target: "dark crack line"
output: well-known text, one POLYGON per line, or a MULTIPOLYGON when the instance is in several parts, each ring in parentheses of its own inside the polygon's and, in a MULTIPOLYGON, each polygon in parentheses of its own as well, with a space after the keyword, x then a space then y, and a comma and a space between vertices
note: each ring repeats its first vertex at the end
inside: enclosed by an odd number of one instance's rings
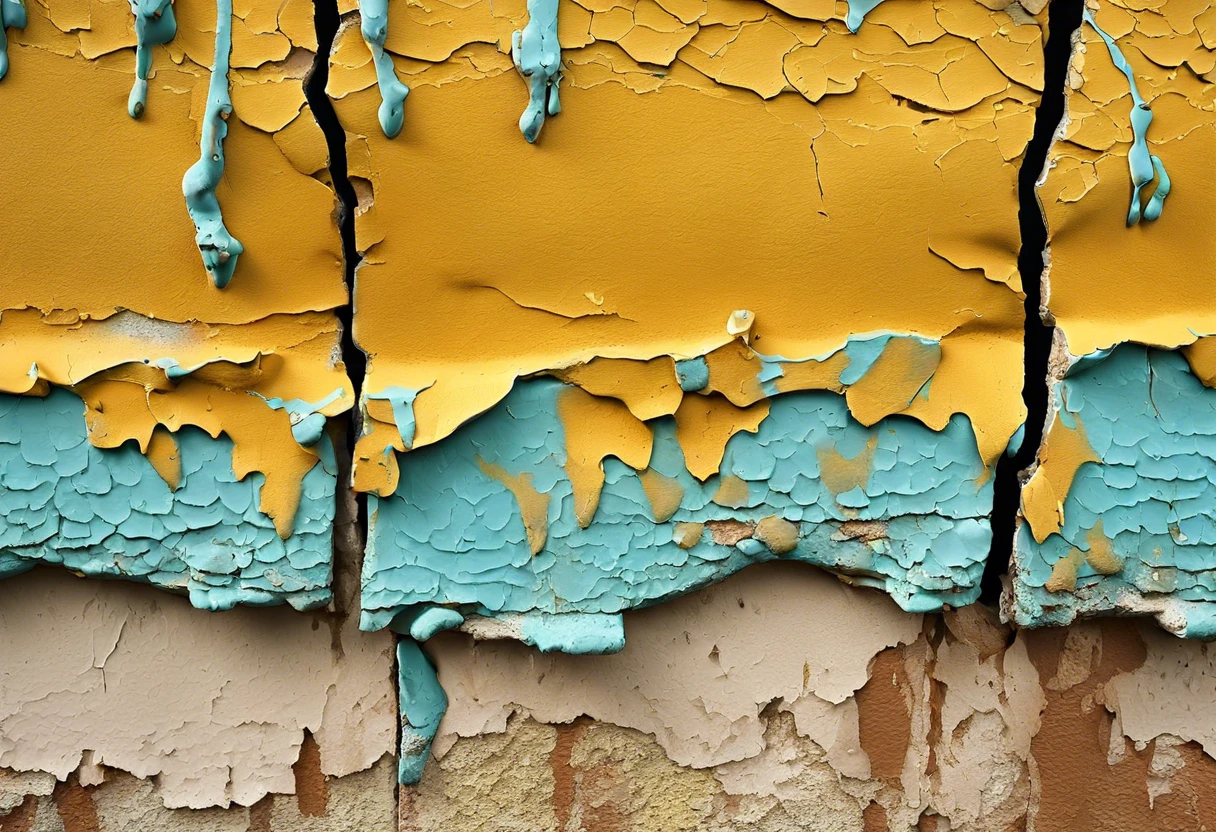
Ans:
POLYGON ((1019 507, 1022 472, 1034 462, 1043 436, 1049 396, 1047 382, 1053 330, 1041 317, 1042 277, 1046 265, 1047 227, 1034 185, 1043 172, 1052 138, 1064 115, 1065 91, 1073 34, 1080 28, 1084 0, 1052 0, 1049 7, 1048 38, 1044 52, 1044 89, 1036 115, 1032 138, 1026 150, 1018 176, 1020 247, 1018 265, 1025 297, 1023 400, 1028 410, 1023 441, 1016 455, 1002 457, 996 468, 992 520, 993 538, 981 585, 981 602, 996 605, 1002 592, 1002 578, 1011 566, 1016 515, 1019 507))

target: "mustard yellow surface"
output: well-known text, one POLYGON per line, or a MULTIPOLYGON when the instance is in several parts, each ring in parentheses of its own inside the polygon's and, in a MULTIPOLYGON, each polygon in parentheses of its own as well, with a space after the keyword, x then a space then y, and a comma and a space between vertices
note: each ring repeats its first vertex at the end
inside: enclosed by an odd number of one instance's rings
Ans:
MULTIPOLYGON (((726 325, 735 309, 754 312, 749 347, 756 354, 801 358, 830 356, 852 335, 889 331, 942 340, 942 358, 927 398, 893 404, 884 384, 849 397, 855 413, 908 412, 940 429, 952 412, 969 415, 990 463, 1022 420, 1022 303, 1015 258, 1018 247, 1016 175, 1038 100, 1044 17, 1001 2, 889 0, 871 13, 856 36, 844 28, 844 3, 741 0, 569 0, 558 11, 564 66, 561 115, 548 118, 536 145, 525 143, 516 124, 528 94, 508 55, 511 32, 526 21, 524 0, 413 4, 390 2, 388 47, 410 91, 402 134, 389 141, 379 130, 374 68, 354 18, 339 34, 328 85, 348 136, 349 167, 361 199, 356 238, 366 257, 356 276, 356 341, 369 354, 368 392, 397 387, 417 390, 415 447, 436 441, 504 396, 517 377, 610 358, 632 360, 620 385, 568 370, 561 377, 626 401, 645 402, 645 413, 675 412, 681 396, 640 361, 701 355, 733 341, 726 325)), ((356 485, 384 493, 393 472, 365 473, 387 442, 402 450, 386 402, 369 408, 372 435, 361 445, 356 485)), ((829 374, 811 369, 799 387, 841 387, 829 374)), ((881 371, 924 372, 918 355, 881 371)))
POLYGON ((1069 74, 1064 140, 1052 147, 1045 183, 1039 192, 1049 226, 1051 262, 1045 298, 1072 355, 1080 356, 1127 340, 1173 348, 1216 332, 1216 242, 1211 219, 1216 212, 1216 190, 1212 186, 1212 160, 1216 158, 1216 12, 1205 0, 1153 0, 1147 3, 1091 0, 1089 7, 1098 25, 1113 38, 1134 70, 1139 91, 1154 112, 1147 134, 1149 150, 1162 158, 1173 184, 1160 219, 1127 228, 1124 223, 1132 187, 1126 158, 1132 141, 1130 89, 1096 32, 1087 23, 1081 26, 1082 51, 1075 52, 1069 74))
POLYGON ((227 289, 215 290, 203 268, 181 190, 182 175, 199 156, 200 125, 214 46, 216 4, 207 0, 180 0, 174 4, 179 34, 169 45, 155 48, 146 113, 137 121, 127 115, 126 101, 135 72, 133 15, 126 0, 29 0, 29 26, 8 32, 10 68, 0 87, 0 175, 4 196, 0 203, 0 392, 40 394, 51 384, 73 388, 89 403, 91 440, 104 448, 134 438, 172 480, 173 456, 156 425, 173 430, 189 423, 234 439, 238 468, 266 473, 263 505, 284 534, 290 529, 301 477, 317 458, 292 440, 290 416, 251 394, 317 403, 332 396, 320 411, 331 416, 351 407, 351 386, 336 355, 339 326, 332 309, 346 302, 333 193, 327 185, 325 141, 305 102, 301 81, 311 66, 316 45, 310 1, 236 2, 231 82, 235 114, 228 120, 225 175, 217 191, 227 225, 246 245, 235 279, 227 289), (171 380, 164 370, 173 364, 194 372, 182 381, 171 380))

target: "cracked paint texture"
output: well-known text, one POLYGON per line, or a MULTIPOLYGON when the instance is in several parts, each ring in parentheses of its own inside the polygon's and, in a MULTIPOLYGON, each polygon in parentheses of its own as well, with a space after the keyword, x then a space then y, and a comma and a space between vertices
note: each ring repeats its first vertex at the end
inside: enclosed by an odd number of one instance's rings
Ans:
POLYGON ((252 806, 269 793, 295 793, 294 770, 307 729, 316 738, 322 775, 340 777, 367 769, 393 750, 396 718, 391 637, 358 632, 356 621, 321 612, 303 614, 284 609, 236 610, 218 615, 193 609, 186 601, 147 588, 110 582, 83 582, 61 572, 39 570, 0 583, 0 768, 46 773, 62 781, 74 772, 95 782, 118 769, 155 784, 157 801, 167 807, 252 806))
POLYGON ((1204 232, 1216 207, 1216 196, 1204 185, 1208 160, 1216 150, 1216 100, 1213 96, 1212 73, 1216 65, 1216 14, 1205 2, 1166 0, 1146 6, 1114 0, 1090 1, 1087 7, 1098 25, 1114 40, 1132 68, 1139 91, 1154 115, 1147 133, 1147 148, 1165 162, 1174 185, 1159 220, 1129 229, 1124 225, 1132 190, 1127 161, 1133 135, 1131 121, 1132 99, 1126 78, 1112 62, 1106 46, 1093 28, 1084 23, 1075 39, 1066 88, 1066 117, 1049 154, 1044 180, 1037 190, 1049 228, 1050 264, 1044 297, 1056 326, 1064 333, 1070 355, 1082 357, 1127 341, 1174 349, 1216 332, 1216 311, 1211 263, 1216 255, 1211 235, 1204 232))
POLYGON ((1142 7, 1113 0, 1090 1, 1073 43, 1065 92, 1066 108, 1037 191, 1047 224, 1049 250, 1043 284, 1045 320, 1056 327, 1047 383, 1050 390, 1046 432, 1023 493, 1010 591, 1005 600, 1010 616, 1023 625, 1062 624, 1079 616, 1114 612, 1154 616, 1174 634, 1204 638, 1216 636, 1212 615, 1210 495, 1205 492, 1213 458, 1206 441, 1214 375, 1210 235, 1203 232, 1213 211, 1203 162, 1216 146, 1216 110, 1209 81, 1216 63, 1216 17, 1205 4, 1173 0, 1142 7), (1164 184, 1171 190, 1156 219, 1152 192, 1164 184))
POLYGON ((521 381, 502 403, 443 442, 406 454, 398 487, 389 498, 372 496, 368 553, 364 565, 363 626, 377 629, 414 604, 456 605, 481 616, 536 612, 612 614, 667 599, 722 577, 750 563, 781 557, 816 563, 843 573, 852 581, 884 588, 906 609, 919 612, 974 601, 990 540, 991 474, 979 458, 967 420, 958 416, 938 434, 907 418, 890 417, 866 428, 850 417, 844 396, 826 392, 791 392, 768 400, 751 425, 723 440, 710 475, 693 476, 689 459, 699 438, 681 435, 696 408, 717 406, 712 398, 686 400, 677 415, 643 423, 616 403, 597 399, 552 378, 521 381), (586 466, 599 467, 600 457, 579 458, 587 423, 594 434, 611 428, 594 420, 596 412, 621 414, 621 438, 636 430, 647 448, 639 458, 608 457, 590 483, 584 481, 586 466), (575 417, 570 411, 586 402, 592 407, 575 417))
POLYGON ((1054 386, 1054 417, 1040 454, 1039 467, 1026 485, 1013 574, 1012 613, 1022 625, 1066 624, 1079 615, 1121 611, 1155 615, 1163 626, 1179 635, 1202 638, 1216 637, 1216 614, 1211 607, 1216 578, 1211 554, 1216 535, 1211 512, 1216 471, 1216 392, 1205 386, 1181 353, 1128 344, 1078 363, 1054 386))
MULTIPOLYGON (((1030 133, 1041 80, 1041 20, 1015 4, 994 11, 976 3, 885 2, 851 35, 833 4, 691 3, 559 4, 563 112, 531 147, 502 111, 524 106, 528 93, 510 58, 511 35, 528 21, 523 2, 464 5, 391 3, 386 48, 411 90, 403 133, 389 142, 377 123, 376 69, 352 15, 337 37, 328 87, 348 136, 349 171, 359 196, 356 342, 369 356, 367 434, 355 452, 358 489, 391 494, 394 479, 381 458, 388 444, 405 451, 404 428, 373 398, 392 387, 411 392, 411 446, 433 445, 504 398, 518 378, 614 358, 641 364, 666 356, 694 359, 728 343, 739 333, 723 327, 737 309, 751 312, 750 340, 757 352, 799 360, 832 353, 856 333, 898 332, 940 342, 943 360, 927 399, 936 431, 958 412, 971 419, 985 463, 993 463, 1023 419, 1020 387, 1022 301, 1016 268, 1016 168, 1030 133), (409 315, 411 338, 400 338, 401 315, 409 315), (409 233, 389 233, 408 216, 409 233), (468 206, 477 206, 478 223, 467 222, 468 206)), ((618 385, 625 395, 660 397, 660 381, 637 370, 618 385)))
POLYGON ((39 558, 87 573, 125 576, 187 591, 204 607, 287 601, 307 608, 330 600, 333 498, 337 477, 325 421, 350 409, 354 396, 341 359, 339 324, 333 310, 347 301, 324 138, 304 99, 303 81, 315 61, 316 40, 311 2, 234 3, 230 70, 218 88, 232 99, 217 195, 224 206, 224 221, 245 243, 239 279, 220 293, 205 277, 181 190, 182 176, 197 159, 216 43, 216 6, 191 2, 172 5, 176 36, 147 39, 136 59, 137 21, 128 2, 52 0, 29 3, 29 25, 9 36, 12 71, 0 90, 0 107, 19 116, 0 128, 0 178, 10 185, 0 218, 7 235, 0 257, 0 395, 3 401, 6 455, 0 509, 6 516, 0 572, 22 571, 39 558), (135 121, 123 106, 132 73, 147 69, 147 107, 135 121), (36 441, 30 426, 44 415, 62 428, 51 443, 36 441))

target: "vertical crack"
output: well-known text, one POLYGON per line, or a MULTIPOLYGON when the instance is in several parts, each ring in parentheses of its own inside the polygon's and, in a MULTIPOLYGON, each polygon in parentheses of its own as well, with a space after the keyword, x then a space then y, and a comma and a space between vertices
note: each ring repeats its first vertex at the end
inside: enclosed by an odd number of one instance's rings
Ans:
MULTIPOLYGON (((342 240, 348 303, 335 311, 342 325, 342 355, 358 401, 360 396, 367 358, 354 342, 353 321, 355 271, 360 259, 355 240, 354 217, 357 198, 347 172, 345 132, 326 93, 329 56, 341 21, 336 0, 314 0, 314 19, 318 45, 315 64, 305 84, 306 99, 325 136, 328 148, 330 177, 339 202, 337 219, 342 240)), ((357 420, 352 420, 351 429, 353 435, 357 420)))
POLYGON ((1065 91, 1073 37, 1081 23, 1084 0, 1052 0, 1049 7, 1048 38, 1044 51, 1044 86, 1031 137, 1018 176, 1020 247, 1018 265, 1025 296, 1024 365, 1023 400, 1028 411, 1021 448, 1012 456, 1001 457, 995 474, 991 548, 982 581, 981 603, 996 604, 1002 591, 1001 582, 1011 563, 1016 519, 1020 497, 1020 473, 1034 462, 1044 432, 1049 392, 1046 382, 1054 328, 1045 321, 1046 310, 1042 308, 1042 281, 1047 262, 1047 226, 1034 185, 1044 171, 1048 151, 1065 111, 1065 91))

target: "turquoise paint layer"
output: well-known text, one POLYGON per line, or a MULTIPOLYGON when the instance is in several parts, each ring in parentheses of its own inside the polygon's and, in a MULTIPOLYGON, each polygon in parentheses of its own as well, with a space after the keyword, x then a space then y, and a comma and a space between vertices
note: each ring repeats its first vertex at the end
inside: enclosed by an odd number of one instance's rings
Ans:
POLYGON ((440 443, 400 455, 400 481, 393 496, 371 498, 369 540, 363 575, 363 628, 376 630, 413 605, 435 604, 459 608, 462 613, 504 618, 529 612, 615 614, 668 599, 721 579, 750 564, 779 557, 764 546, 717 545, 708 532, 686 550, 675 543, 676 523, 735 519, 752 522, 777 515, 800 526, 796 549, 781 556, 822 566, 889 592, 906 610, 927 611, 974 602, 990 541, 991 478, 978 455, 974 434, 966 417, 956 415, 940 433, 907 418, 891 417, 867 429, 852 419, 842 396, 825 392, 786 393, 772 400, 770 413, 756 434, 741 432, 728 442, 721 471, 746 481, 749 496, 743 506, 728 509, 713 502, 721 477, 700 483, 687 472, 671 417, 654 420, 653 470, 679 482, 685 495, 671 520, 656 523, 637 473, 613 457, 604 461, 605 482, 593 523, 581 530, 575 518, 571 484, 565 473, 565 438, 555 402, 562 382, 541 378, 520 381, 502 403, 440 443), (547 545, 533 557, 516 499, 502 483, 484 473, 481 461, 500 466, 512 475, 530 473, 532 486, 550 496, 547 545), (872 452, 871 472, 863 485, 835 496, 820 478, 820 448, 849 459, 872 452), (855 533, 846 522, 878 521, 881 534, 855 533))
POLYGON ((682 390, 686 392, 695 392, 705 389, 709 383, 709 372, 708 363, 705 357, 702 356, 690 359, 677 361, 675 367, 678 381, 682 390))
POLYGON ((388 0, 360 0, 361 32, 372 54, 382 101, 378 111, 378 117, 384 134, 389 138, 395 138, 404 126, 404 103, 410 88, 397 78, 392 58, 385 49, 388 24, 388 0))
POLYGON ((447 707, 447 698, 440 684, 434 667, 416 642, 410 638, 403 637, 398 640, 397 651, 399 682, 399 704, 402 717, 399 765, 399 781, 405 785, 419 782, 435 735, 447 707))
POLYGON ((215 51, 202 127, 200 159, 184 175, 182 186, 189 214, 196 227, 196 242, 205 266, 215 286, 222 289, 230 282, 244 246, 226 230, 215 190, 223 176, 224 166, 223 141, 227 133, 226 119, 233 113, 228 87, 229 54, 231 49, 232 0, 216 0, 217 8, 215 51))
POLYGON ((883 0, 847 0, 847 4, 846 25, 852 33, 856 33, 859 29, 867 14, 883 2, 883 0))
POLYGON ((531 612, 522 615, 520 641, 536 647, 542 652, 561 652, 571 654, 605 654, 618 652, 624 648, 625 640, 623 617, 619 614, 564 613, 555 615, 542 612, 531 612))
POLYGON ((83 402, 70 392, 55 388, 45 399, 0 394, 0 578, 14 575, 40 564, 58 564, 85 575, 128 579, 186 593, 195 607, 217 610, 240 604, 257 605, 288 603, 299 610, 323 606, 331 600, 332 538, 337 468, 328 438, 316 444, 320 460, 301 482, 301 499, 291 537, 281 540, 271 519, 259 510, 262 475, 255 473, 238 482, 232 470, 232 443, 224 436, 214 440, 203 431, 187 426, 175 434, 181 460, 181 481, 172 491, 132 441, 116 449, 98 449, 88 442, 83 402))
POLYGON ((136 53, 136 78, 128 100, 128 113, 133 118, 139 119, 145 112, 148 86, 147 81, 151 68, 153 47, 169 43, 175 37, 177 27, 171 0, 128 0, 134 17, 137 42, 136 53))
POLYGON ((1139 92, 1135 79, 1133 69, 1113 39, 1098 26, 1090 10, 1085 9, 1084 19, 1104 41, 1114 65, 1126 77, 1133 102, 1130 117, 1133 134, 1133 143, 1128 155, 1128 161, 1133 187, 1133 191, 1127 221, 1129 227, 1138 223, 1142 217, 1148 221, 1156 220, 1161 214, 1164 201, 1170 191, 1171 183, 1163 163, 1158 156, 1150 154, 1146 138, 1148 129, 1153 119, 1153 113, 1139 92), (1155 174, 1159 184, 1141 213, 1141 190, 1153 181, 1155 174))
POLYGON ((1054 401, 1066 426, 1079 420, 1100 463, 1083 463, 1064 502, 1064 524, 1039 545, 1024 522, 1018 533, 1013 616, 1021 626, 1062 625, 1078 616, 1116 612, 1152 612, 1164 602, 1186 621, 1181 634, 1204 638, 1216 636, 1216 450, 1216 391, 1203 386, 1180 353, 1123 344, 1104 356, 1079 363, 1057 387, 1054 401), (1079 566, 1076 591, 1049 592, 1045 587, 1054 565, 1074 548, 1089 552, 1091 533, 1100 521, 1102 534, 1123 566, 1116 574, 1100 574, 1086 562, 1079 566))
POLYGON ((529 20, 522 31, 517 30, 513 33, 511 51, 513 62, 528 84, 530 101, 519 121, 520 130, 528 142, 536 142, 547 115, 552 116, 561 112, 558 88, 561 70, 561 54, 558 36, 558 0, 527 0, 529 20))
POLYGON ((7 29, 12 28, 24 29, 28 23, 28 15, 22 0, 0 0, 0 81, 4 78, 7 73, 9 64, 8 52, 7 29))

